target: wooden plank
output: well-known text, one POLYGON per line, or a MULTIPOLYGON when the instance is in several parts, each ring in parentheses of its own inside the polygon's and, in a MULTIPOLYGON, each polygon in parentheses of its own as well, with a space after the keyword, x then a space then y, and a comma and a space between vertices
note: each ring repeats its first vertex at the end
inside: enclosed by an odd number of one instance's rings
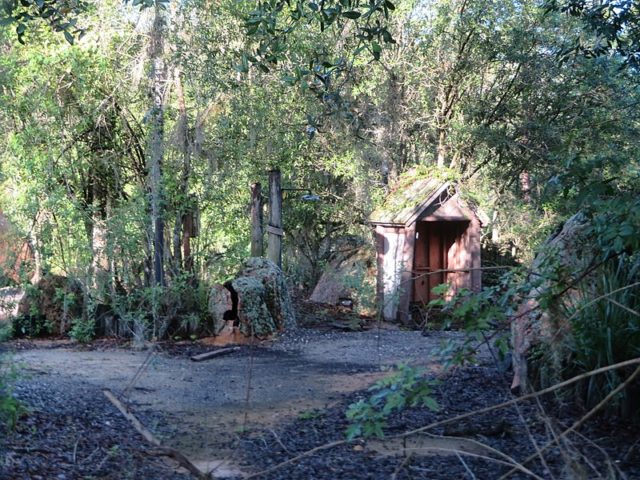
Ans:
POLYGON ((266 229, 268 233, 270 233, 279 236, 284 236, 284 231, 282 228, 271 226, 273 225, 267 225, 266 229))
POLYGON ((263 253, 263 235, 262 192, 261 183, 258 182, 251 185, 251 257, 261 257, 263 253))
POLYGON ((196 355, 190 357, 191 361, 198 362, 210 359, 219 356, 234 352, 240 350, 240 347, 228 347, 230 348, 225 348, 211 351, 196 355))

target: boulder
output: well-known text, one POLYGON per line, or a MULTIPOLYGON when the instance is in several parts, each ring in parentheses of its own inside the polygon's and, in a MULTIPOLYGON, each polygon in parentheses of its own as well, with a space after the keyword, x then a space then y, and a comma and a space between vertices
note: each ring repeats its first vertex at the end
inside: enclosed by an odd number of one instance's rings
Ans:
POLYGON ((376 273, 375 250, 363 246, 333 260, 326 267, 311 295, 309 300, 315 303, 327 304, 335 306, 351 302, 356 313, 373 317, 376 313, 376 273))
POLYGON ((17 231, 0 210, 0 276, 4 277, 3 281, 7 284, 7 280, 14 283, 19 283, 24 280, 28 280, 33 277, 35 269, 35 264, 33 251, 29 243, 22 238, 17 231))
MULTIPOLYGON (((572 290, 565 291, 562 298, 555 298, 553 302, 546 300, 552 296, 558 285, 570 285, 573 278, 588 267, 595 254, 588 246, 587 231, 588 224, 582 215, 578 214, 566 221, 562 228, 547 240, 534 260, 530 271, 529 282, 535 284, 536 279, 543 279, 524 296, 525 300, 518 307, 511 321, 512 360, 514 375, 511 390, 523 393, 532 390, 532 379, 531 364, 533 357, 540 361, 540 353, 544 348, 546 367, 545 376, 558 377, 564 360, 568 357, 567 339, 571 334, 570 322, 563 313, 563 306, 572 299, 576 292, 572 290), (553 282, 545 279, 554 278, 553 282)), ((549 378, 547 384, 561 379, 549 378)))
POLYGON ((218 335, 225 327, 229 314, 233 309, 233 302, 230 290, 222 285, 216 284, 211 288, 208 305, 208 310, 213 321, 213 334, 218 335))
POLYGON ((275 325, 278 330, 295 327, 295 316, 285 277, 281 269, 268 259, 260 257, 251 257, 245 262, 237 277, 247 277, 256 279, 260 281, 265 289, 264 298, 267 308, 273 318, 275 325))
POLYGON ((245 261, 236 277, 222 285, 214 285, 210 293, 208 308, 213 321, 215 335, 221 334, 228 322, 232 320, 241 333, 247 336, 266 337, 276 332, 295 325, 295 317, 284 274, 274 263, 264 258, 253 257, 245 261))
POLYGON ((7 287, 3 288, 0 288, 0 326, 7 324, 12 320, 17 317, 19 304, 25 294, 25 290, 17 287, 7 287))
POLYGON ((36 335, 50 334, 55 336, 64 335, 70 328, 73 320, 79 318, 82 313, 82 289, 78 282, 59 275, 49 275, 40 279, 34 286, 29 288, 18 304, 17 313, 18 318, 14 324, 15 334, 36 335))
POLYGON ((241 332, 247 336, 265 337, 274 333, 278 330, 275 319, 267 305, 267 298, 266 289, 260 278, 250 277, 241 277, 232 281, 231 285, 238 297, 237 314, 238 325, 241 332))

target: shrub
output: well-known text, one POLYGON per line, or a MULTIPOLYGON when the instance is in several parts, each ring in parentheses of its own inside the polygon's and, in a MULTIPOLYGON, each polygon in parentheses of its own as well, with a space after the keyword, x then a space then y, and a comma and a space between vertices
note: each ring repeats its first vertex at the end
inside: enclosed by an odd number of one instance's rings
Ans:
POLYGON ((72 326, 69 332, 69 336, 76 341, 82 343, 86 343, 90 341, 94 338, 95 334, 95 321, 91 318, 84 320, 80 318, 77 318, 72 321, 72 326))
MULTIPOLYGON (((623 255, 606 263, 593 275, 581 282, 562 304, 564 308, 564 314, 569 320, 572 334, 568 338, 566 347, 568 353, 560 376, 565 378, 640 356, 640 257, 633 258, 627 255, 623 255)), ((577 398, 581 399, 588 408, 594 406, 627 377, 632 371, 621 370, 590 377, 576 386, 577 398)), ((635 415, 640 414, 640 406, 634 400, 632 390, 627 389, 621 393, 610 406, 624 416, 632 415, 635 402, 635 415)))
POLYGON ((351 440, 359 436, 369 437, 375 436, 381 439, 384 435, 384 429, 387 425, 386 420, 393 412, 400 411, 407 407, 424 406, 436 411, 439 407, 431 394, 435 381, 426 378, 424 369, 412 367, 405 364, 399 364, 395 373, 375 383, 368 391, 375 392, 367 399, 363 399, 349 406, 346 415, 351 424, 346 431, 347 439, 351 440))
POLYGON ((20 411, 20 404, 12 394, 12 385, 16 375, 16 371, 6 358, 8 357, 0 355, 0 430, 7 429, 12 429, 16 424, 20 411))

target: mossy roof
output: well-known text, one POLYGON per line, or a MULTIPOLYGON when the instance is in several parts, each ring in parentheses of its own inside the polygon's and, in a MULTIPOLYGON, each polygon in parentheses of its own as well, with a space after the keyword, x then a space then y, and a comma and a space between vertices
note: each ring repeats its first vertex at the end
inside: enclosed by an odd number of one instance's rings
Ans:
POLYGON ((374 211, 369 218, 371 224, 396 225, 408 225, 414 222, 421 213, 440 197, 441 194, 449 187, 449 183, 436 178, 419 178, 417 179, 408 179, 403 182, 401 181, 387 197, 383 205, 374 211))

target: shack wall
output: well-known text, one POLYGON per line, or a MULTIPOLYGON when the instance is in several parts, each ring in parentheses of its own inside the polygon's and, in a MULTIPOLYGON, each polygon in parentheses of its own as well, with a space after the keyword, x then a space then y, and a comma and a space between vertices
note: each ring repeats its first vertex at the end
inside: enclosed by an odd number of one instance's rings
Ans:
POLYGON ((376 229, 378 280, 378 297, 384 320, 395 321, 398 316, 399 304, 406 299, 401 298, 401 289, 406 258, 406 233, 404 227, 386 227, 377 225, 376 229))

